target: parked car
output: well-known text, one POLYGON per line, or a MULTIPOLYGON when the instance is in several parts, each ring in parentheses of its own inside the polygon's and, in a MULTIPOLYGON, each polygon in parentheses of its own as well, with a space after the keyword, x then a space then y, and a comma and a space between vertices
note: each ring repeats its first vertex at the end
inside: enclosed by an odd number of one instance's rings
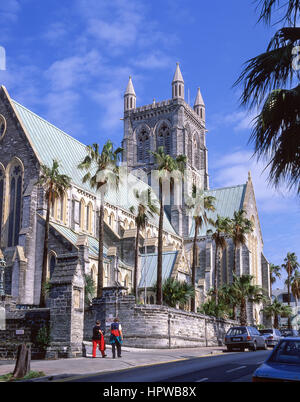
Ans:
POLYGON ((300 337, 287 337, 280 340, 273 350, 271 354, 265 362, 261 366, 257 368, 253 375, 252 380, 254 382, 300 382, 300 337))
POLYGON ((233 349, 237 348, 243 351, 247 348, 249 350, 256 351, 258 348, 267 349, 267 343, 265 339, 256 328, 248 326, 239 326, 237 327, 231 327, 228 331, 225 337, 225 344, 228 351, 232 351, 233 349))
POLYGON ((268 346, 274 347, 279 341, 282 337, 282 336, 281 332, 277 329, 273 328, 269 329, 264 329, 259 331, 261 334, 265 339, 267 343, 267 347, 268 346))
POLYGON ((291 329, 283 329, 282 331, 281 329, 282 336, 285 337, 299 337, 300 335, 297 330, 291 329))

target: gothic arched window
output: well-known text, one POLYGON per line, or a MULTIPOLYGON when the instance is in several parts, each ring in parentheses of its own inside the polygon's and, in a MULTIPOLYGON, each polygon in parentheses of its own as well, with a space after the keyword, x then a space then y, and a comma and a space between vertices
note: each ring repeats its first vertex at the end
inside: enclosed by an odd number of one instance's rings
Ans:
POLYGON ((53 251, 49 253, 48 266, 48 275, 49 279, 51 279, 54 272, 54 271, 56 264, 56 256, 53 251))
POLYGON ((9 213, 8 226, 8 247, 11 247, 17 245, 20 228, 21 222, 21 207, 22 197, 23 177, 21 165, 17 163, 12 165, 10 169, 9 179, 10 181, 9 213))
POLYGON ((4 171, 0 166, 0 244, 1 242, 1 233, 3 219, 4 207, 4 200, 5 182, 5 175, 4 171))
POLYGON ((163 123, 159 129, 158 131, 157 140, 157 147, 163 146, 164 147, 164 151, 165 153, 170 155, 171 153, 172 144, 171 137, 171 133, 169 128, 167 124, 165 123, 163 123))
POLYGON ((86 205, 84 199, 81 199, 80 204, 79 215, 80 229, 83 230, 85 229, 84 223, 85 221, 85 213, 86 205))
POLYGON ((200 169, 200 150, 198 141, 196 137, 197 136, 194 136, 193 143, 193 155, 194 153, 193 162, 193 167, 198 170, 200 169))
POLYGON ((93 206, 91 202, 88 203, 86 210, 86 230, 91 233, 92 231, 92 218, 93 206))
POLYGON ((138 145, 137 154, 137 161, 140 162, 149 162, 150 158, 150 152, 149 154, 150 148, 150 141, 149 134, 146 129, 142 129, 138 135, 137 141, 138 145))

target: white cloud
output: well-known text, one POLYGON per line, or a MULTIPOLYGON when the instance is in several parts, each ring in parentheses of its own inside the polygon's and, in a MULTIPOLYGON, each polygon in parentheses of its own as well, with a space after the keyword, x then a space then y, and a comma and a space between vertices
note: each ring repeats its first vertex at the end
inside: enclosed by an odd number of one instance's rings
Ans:
POLYGON ((92 50, 86 54, 78 55, 55 61, 48 69, 45 73, 46 78, 51 82, 52 88, 57 91, 69 89, 85 83, 89 81, 97 75, 101 70, 101 57, 97 51, 92 50))
POLYGON ((158 51, 154 51, 151 53, 142 54, 138 57, 140 58, 135 58, 131 63, 137 67, 139 67, 145 69, 157 69, 169 67, 172 62, 171 58, 166 54, 162 52, 158 51))

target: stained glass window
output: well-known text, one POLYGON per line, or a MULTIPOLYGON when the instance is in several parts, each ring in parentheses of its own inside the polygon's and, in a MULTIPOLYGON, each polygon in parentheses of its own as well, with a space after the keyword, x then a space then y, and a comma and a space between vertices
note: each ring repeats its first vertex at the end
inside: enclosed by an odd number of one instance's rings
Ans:
POLYGON ((9 208, 8 231, 8 247, 11 247, 17 245, 20 228, 21 220, 21 213, 22 191, 22 170, 20 165, 13 165, 10 171, 10 193, 9 208))
POLYGON ((3 116, 1 114, 0 117, 0 138, 1 140, 4 135, 6 130, 6 122, 3 116))

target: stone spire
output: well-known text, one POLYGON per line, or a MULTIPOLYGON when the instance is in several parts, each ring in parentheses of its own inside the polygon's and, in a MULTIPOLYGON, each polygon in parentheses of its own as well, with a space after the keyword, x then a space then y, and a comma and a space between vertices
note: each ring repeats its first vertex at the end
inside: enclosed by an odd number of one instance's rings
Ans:
POLYGON ((194 109, 197 114, 200 118, 200 119, 205 120, 205 106, 201 92, 199 86, 197 92, 197 93, 194 105, 194 109))
POLYGON ((132 81, 131 76, 129 76, 129 80, 128 83, 124 96, 124 111, 126 111, 131 110, 136 108, 136 96, 132 81))
POLYGON ((172 85, 172 98, 175 99, 184 99, 184 82, 181 71, 179 65, 179 63, 177 63, 176 70, 173 78, 172 85))

